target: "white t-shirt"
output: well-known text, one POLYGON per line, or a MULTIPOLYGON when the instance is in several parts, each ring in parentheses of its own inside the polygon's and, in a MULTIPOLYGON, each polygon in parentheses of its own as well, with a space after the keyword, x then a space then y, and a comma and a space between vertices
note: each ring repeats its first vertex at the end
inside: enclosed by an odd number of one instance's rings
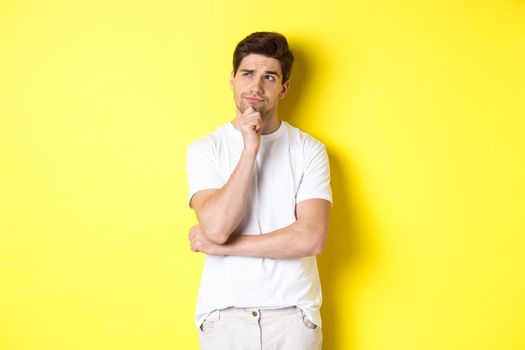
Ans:
MULTIPOLYGON (((319 198, 332 202, 328 157, 324 145, 309 135, 283 121, 276 131, 267 135, 261 135, 261 143, 256 161, 248 203, 244 216, 234 234, 254 235, 268 233, 296 222, 295 212, 296 204, 306 199, 319 198)), ((321 327, 320 307, 322 299, 321 288, 315 256, 287 260, 234 256, 206 256, 200 287, 195 317, 197 328, 211 311, 230 307, 268 309, 296 306, 302 309, 309 320, 321 327)), ((244 146, 241 132, 228 122, 211 134, 192 143, 188 148, 186 169, 189 183, 189 201, 196 192, 206 189, 223 188, 237 164, 244 146)))

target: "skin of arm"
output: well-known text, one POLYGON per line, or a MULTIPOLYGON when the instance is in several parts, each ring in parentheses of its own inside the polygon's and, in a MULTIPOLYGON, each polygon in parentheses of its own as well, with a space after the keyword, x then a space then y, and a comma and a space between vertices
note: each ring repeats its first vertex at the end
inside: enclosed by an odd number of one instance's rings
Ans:
POLYGON ((210 255, 224 256, 228 255, 258 257, 277 259, 293 259, 320 254, 324 246, 328 230, 329 216, 331 204, 325 199, 310 199, 299 202, 296 207, 297 220, 293 223, 280 229, 261 235, 233 235, 225 244, 218 244, 211 241, 203 234, 200 225, 192 227, 189 233, 190 246, 193 252, 200 252, 210 255))
POLYGON ((232 233, 237 227, 242 219, 247 203, 247 199, 250 187, 255 162, 260 144, 260 136, 258 132, 261 127, 261 115, 251 107, 246 109, 239 118, 240 130, 243 136, 244 146, 242 153, 237 165, 226 184, 220 189, 210 189, 197 192, 191 199, 191 207, 195 210, 199 224, 201 233, 211 242, 217 244, 222 244, 226 242, 232 233))

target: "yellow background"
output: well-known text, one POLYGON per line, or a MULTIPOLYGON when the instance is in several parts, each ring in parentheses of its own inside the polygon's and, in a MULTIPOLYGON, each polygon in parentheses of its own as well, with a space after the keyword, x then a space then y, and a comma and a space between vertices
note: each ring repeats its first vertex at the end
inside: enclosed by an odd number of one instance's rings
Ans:
POLYGON ((521 0, 453 1, 280 1, 252 2, 230 1, 45 1, 3 0, 0 4, 0 350, 73 350, 198 349, 193 316, 203 257, 188 250, 187 231, 196 221, 186 202, 185 146, 234 117, 234 110, 228 82, 234 45, 255 30, 276 30, 286 34, 297 57, 290 94, 281 108, 281 117, 324 141, 330 154, 335 202, 328 244, 319 261, 325 299, 323 307, 325 350, 525 350, 525 226, 523 222, 525 190, 525 2, 521 0))

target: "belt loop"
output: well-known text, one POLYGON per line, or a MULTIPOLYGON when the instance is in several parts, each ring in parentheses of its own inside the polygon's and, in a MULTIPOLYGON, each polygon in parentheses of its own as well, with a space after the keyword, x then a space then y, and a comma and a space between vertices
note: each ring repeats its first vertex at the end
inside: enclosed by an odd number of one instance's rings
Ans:
POLYGON ((221 314, 221 309, 217 309, 217 315, 218 319, 216 320, 220 320, 221 314))

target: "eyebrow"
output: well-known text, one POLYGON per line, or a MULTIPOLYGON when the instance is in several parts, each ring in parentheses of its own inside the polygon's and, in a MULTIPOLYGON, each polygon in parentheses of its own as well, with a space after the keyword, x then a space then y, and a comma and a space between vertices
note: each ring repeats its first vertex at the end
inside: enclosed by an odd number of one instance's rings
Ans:
POLYGON ((266 74, 270 74, 275 75, 279 77, 279 74, 277 72, 273 71, 265 71, 266 74))
MULTIPOLYGON (((255 71, 255 69, 240 69, 241 72, 252 73, 256 72, 255 71)), ((279 77, 279 74, 275 71, 265 71, 265 74, 277 75, 275 76, 279 77)))

